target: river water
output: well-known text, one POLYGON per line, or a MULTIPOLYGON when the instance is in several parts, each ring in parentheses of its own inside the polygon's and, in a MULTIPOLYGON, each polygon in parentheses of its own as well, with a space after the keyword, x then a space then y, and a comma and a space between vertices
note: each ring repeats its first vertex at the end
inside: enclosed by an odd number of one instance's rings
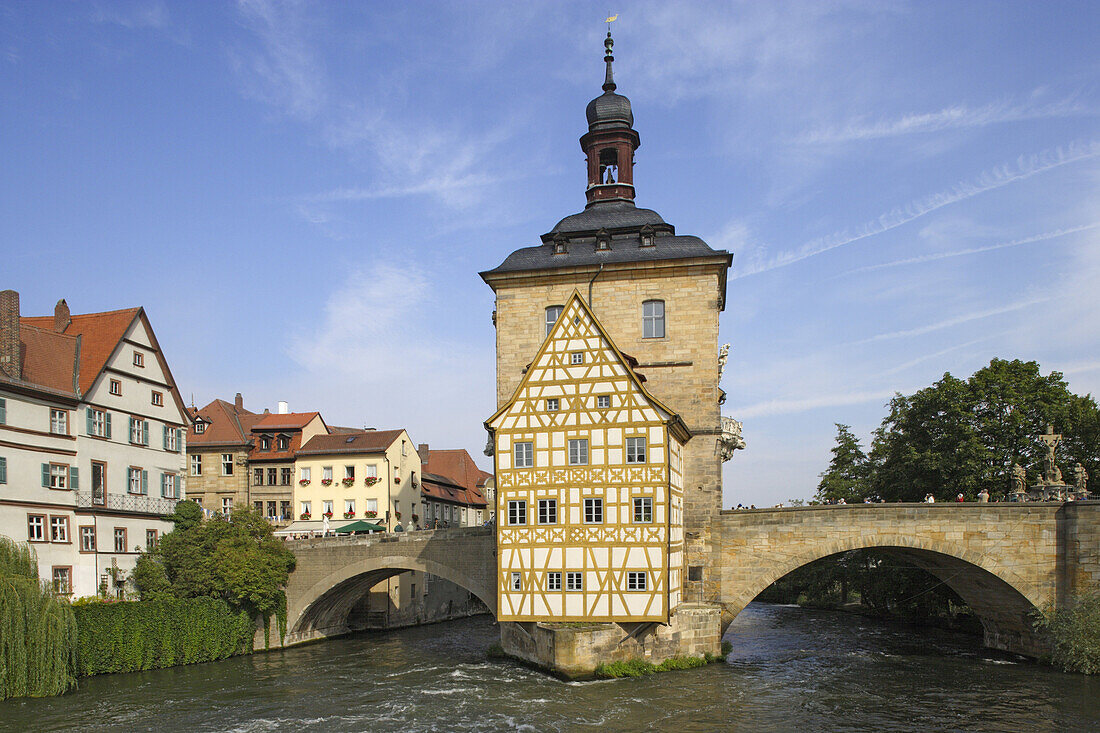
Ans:
POLYGON ((735 649, 724 664, 633 679, 568 684, 516 664, 486 660, 485 649, 499 638, 488 616, 385 633, 366 633, 288 650, 175 669, 84 679, 77 692, 58 698, 0 702, 0 730, 237 731, 544 731, 895 731, 1100 731, 1100 679, 1058 673, 1017 658, 982 649, 976 638, 952 632, 897 627, 839 613, 811 611, 793 607, 751 604, 726 632, 735 649))

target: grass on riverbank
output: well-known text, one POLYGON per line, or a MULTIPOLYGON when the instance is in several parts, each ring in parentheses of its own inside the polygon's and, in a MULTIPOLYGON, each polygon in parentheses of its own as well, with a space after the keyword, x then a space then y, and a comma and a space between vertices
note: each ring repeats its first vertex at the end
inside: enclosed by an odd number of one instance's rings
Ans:
POLYGON ((658 664, 654 664, 637 659, 607 663, 598 665, 595 670, 595 676, 600 679, 613 679, 631 677, 640 677, 655 673, 678 670, 683 670, 701 667, 713 663, 723 661, 732 649, 731 642, 723 641, 721 655, 705 654, 701 657, 689 656, 682 656, 672 657, 658 664))

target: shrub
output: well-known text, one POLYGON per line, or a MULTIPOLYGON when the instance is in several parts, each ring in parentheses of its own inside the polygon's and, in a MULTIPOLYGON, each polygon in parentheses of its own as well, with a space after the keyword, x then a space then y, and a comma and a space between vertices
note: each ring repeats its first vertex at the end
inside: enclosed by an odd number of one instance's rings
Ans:
POLYGON ((1073 605, 1059 610, 1049 610, 1035 624, 1049 633, 1051 642, 1051 663, 1064 671, 1091 674, 1100 674, 1100 590, 1075 597, 1073 605))

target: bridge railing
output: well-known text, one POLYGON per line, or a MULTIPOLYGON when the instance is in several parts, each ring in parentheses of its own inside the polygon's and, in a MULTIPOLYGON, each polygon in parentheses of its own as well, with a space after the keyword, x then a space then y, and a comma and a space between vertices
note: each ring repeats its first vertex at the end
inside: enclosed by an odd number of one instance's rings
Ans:
POLYGON ((335 535, 312 537, 305 539, 287 540, 287 545, 300 547, 313 546, 318 543, 371 544, 382 542, 422 542, 434 539, 449 539, 467 536, 485 536, 494 534, 495 527, 461 527, 432 530, 413 530, 402 532, 375 532, 367 534, 353 535, 335 535))

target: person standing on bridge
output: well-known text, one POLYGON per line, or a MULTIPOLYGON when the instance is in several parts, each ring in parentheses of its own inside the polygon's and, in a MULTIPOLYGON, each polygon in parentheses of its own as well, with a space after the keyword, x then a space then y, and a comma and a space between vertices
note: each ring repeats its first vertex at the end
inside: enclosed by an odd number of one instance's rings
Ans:
POLYGON ((963 493, 959 492, 961 493, 958 493, 955 501, 958 503, 962 503, 965 502, 965 498, 963 493))
POLYGON ((924 499, 925 504, 926 503, 935 503, 935 499, 932 493, 928 492, 930 493, 927 493, 924 499))
POLYGON ((990 497, 989 493, 987 489, 983 487, 978 496, 978 503, 988 503, 990 497))

